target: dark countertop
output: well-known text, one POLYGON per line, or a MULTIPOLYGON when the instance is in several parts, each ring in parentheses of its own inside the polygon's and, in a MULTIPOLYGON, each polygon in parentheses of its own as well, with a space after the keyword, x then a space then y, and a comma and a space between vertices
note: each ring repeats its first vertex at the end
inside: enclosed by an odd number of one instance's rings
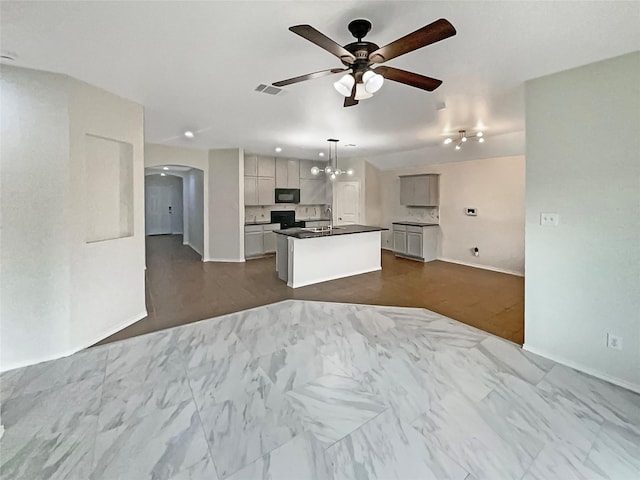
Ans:
POLYGON ((280 222, 263 221, 259 221, 257 222, 247 222, 244 224, 245 226, 260 225, 267 225, 279 223, 280 222))
POLYGON ((417 226, 421 227, 428 226, 439 226, 439 224, 435 223, 425 223, 409 221, 395 221, 397 222, 392 222, 392 224, 406 225, 413 226, 417 226))
POLYGON ((384 231, 389 230, 386 228, 374 226, 356 225, 343 225, 338 228, 335 226, 333 230, 322 232, 313 232, 306 230, 303 228, 293 228, 282 230, 275 230, 274 233, 301 239, 324 237, 351 234, 365 233, 369 232, 384 231))

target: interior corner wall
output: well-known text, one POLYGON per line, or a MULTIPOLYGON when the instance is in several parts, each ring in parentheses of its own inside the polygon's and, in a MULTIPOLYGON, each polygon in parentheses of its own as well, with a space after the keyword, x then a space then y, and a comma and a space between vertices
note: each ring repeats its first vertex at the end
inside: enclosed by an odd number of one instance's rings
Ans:
POLYGON ((640 159, 640 52, 630 54, 529 81, 526 85, 526 132, 527 138, 526 211, 525 349, 640 392, 640 159), (554 227, 540 225, 541 212, 559 214, 559 225, 554 227), (607 333, 622 337, 622 350, 607 348, 607 333))
MULTIPOLYGON (((145 316, 143 194, 143 112, 141 106, 66 76, 2 65, 2 282, 2 352, 0 369, 5 370, 65 356, 88 346, 145 316), (126 149, 133 178, 127 177, 131 195, 125 199, 126 204, 115 204, 115 208, 128 208, 131 214, 133 235, 127 226, 122 237, 88 243, 88 215, 86 163, 92 159, 87 158, 87 136, 127 143, 126 149)), ((120 185, 113 185, 117 190, 115 200, 122 194, 120 185)))
POLYGON ((204 258, 204 209, 204 175, 201 170, 193 169, 186 174, 183 178, 184 207, 185 229, 184 233, 185 243, 188 245, 204 258))
POLYGON ((209 234, 208 256, 203 260, 207 261, 230 262, 244 262, 244 153, 242 149, 220 149, 209 151, 208 170, 209 174, 207 179, 209 195, 209 209, 208 214, 209 234))
POLYGON ((69 115, 68 110, 69 78, 60 75, 2 65, 0 71, 1 119, 0 167, 1 175, 1 210, 0 293, 0 327, 1 337, 0 370, 4 371, 50 358, 70 349, 69 327, 70 307, 70 251, 67 238, 67 226, 70 213, 69 184, 69 115))
POLYGON ((382 224, 382 210, 381 187, 380 171, 374 166, 368 162, 364 161, 363 163, 365 172, 366 183, 365 184, 365 196, 364 221, 367 225, 378 226, 382 224))
MULTIPOLYGON (((524 210, 525 159, 523 155, 463 161, 383 171, 380 175, 380 189, 382 197, 382 226, 391 228, 394 221, 406 221, 439 222, 439 257, 443 260, 519 275, 524 275, 524 210), (439 174, 440 207, 408 207, 400 205, 400 175, 421 174, 427 173, 439 174), (464 207, 475 207, 478 212, 478 216, 466 216, 464 207), (480 256, 476 257, 471 253, 474 246, 479 248, 480 256)), ((392 238, 390 232, 383 232, 382 240, 384 248, 392 248, 392 238)))

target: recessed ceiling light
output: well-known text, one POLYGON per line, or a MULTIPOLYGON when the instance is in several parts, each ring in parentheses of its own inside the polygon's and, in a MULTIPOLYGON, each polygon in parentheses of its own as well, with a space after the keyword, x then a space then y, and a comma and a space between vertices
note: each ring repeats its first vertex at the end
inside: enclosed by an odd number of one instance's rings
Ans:
POLYGON ((169 167, 165 167, 167 166, 163 167, 163 170, 169 170, 169 167))
POLYGON ((166 174, 165 173, 161 173, 161 176, 166 176, 166 174))
POLYGON ((281 147, 277 147, 276 146, 275 151, 279 153, 280 151, 281 153, 282 149, 281 147))
POLYGON ((324 157, 325 156, 324 152, 319 152, 319 154, 317 154, 321 157, 324 157))
POLYGON ((194 138, 195 135, 193 131, 190 131, 188 130, 184 132, 184 136, 187 138, 191 139, 194 138))

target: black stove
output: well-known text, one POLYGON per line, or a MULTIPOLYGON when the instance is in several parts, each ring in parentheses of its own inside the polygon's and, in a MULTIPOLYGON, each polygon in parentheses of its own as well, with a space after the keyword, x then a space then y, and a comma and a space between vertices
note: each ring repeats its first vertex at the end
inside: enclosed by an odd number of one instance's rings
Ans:
POLYGON ((287 210, 285 211, 271 211, 271 223, 279 223, 282 229, 297 227, 305 227, 305 221, 295 221, 295 211, 291 210, 287 210))

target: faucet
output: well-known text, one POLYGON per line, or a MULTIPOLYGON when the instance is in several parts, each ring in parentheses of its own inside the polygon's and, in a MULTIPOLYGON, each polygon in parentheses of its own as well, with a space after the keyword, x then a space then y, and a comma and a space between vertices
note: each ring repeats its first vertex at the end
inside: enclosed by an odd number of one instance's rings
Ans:
POLYGON ((333 222, 332 209, 330 205, 327 205, 326 212, 329 216, 329 222, 330 220, 329 229, 333 229, 333 222))

